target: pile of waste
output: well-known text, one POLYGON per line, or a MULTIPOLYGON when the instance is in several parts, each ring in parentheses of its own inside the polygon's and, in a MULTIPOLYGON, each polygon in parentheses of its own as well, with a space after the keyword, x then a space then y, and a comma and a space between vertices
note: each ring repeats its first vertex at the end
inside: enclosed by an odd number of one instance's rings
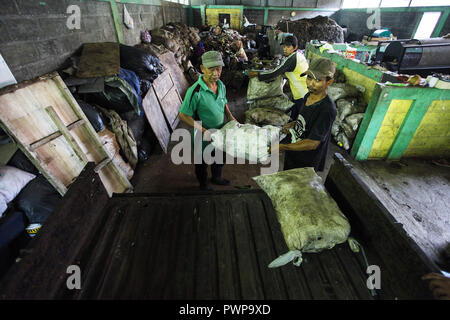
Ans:
POLYGON ((138 161, 143 161, 147 160, 156 143, 155 136, 145 116, 142 105, 143 99, 154 81, 162 71, 164 67, 156 56, 141 48, 133 47, 120 44, 119 48, 120 52, 119 70, 117 74, 85 78, 79 76, 79 62, 83 55, 79 56, 75 55, 70 58, 71 66, 60 73, 64 81, 112 157, 114 161, 127 177, 131 177, 138 161))
MULTIPOLYGON (((159 28, 150 31, 151 35, 151 43, 154 45, 161 46, 174 53, 175 59, 181 68, 187 71, 185 68, 188 64, 189 60, 200 41, 199 31, 197 28, 188 26, 180 23, 169 23, 159 28)), ((157 49, 161 51, 162 47, 157 49)))
POLYGON ((284 32, 293 33, 297 38, 299 42, 299 48, 304 49, 307 43, 311 40, 327 41, 331 43, 340 43, 344 42, 344 29, 337 24, 336 21, 324 16, 318 16, 311 19, 301 19, 293 21, 284 19, 278 22, 277 27, 284 32))
POLYGON ((277 110, 286 111, 293 106, 293 102, 283 93, 283 89, 285 82, 282 76, 279 76, 271 81, 259 81, 257 77, 250 79, 249 84, 247 90, 247 102, 249 105, 249 109, 260 108, 271 108, 277 110))
POLYGON ((327 89, 327 93, 331 100, 335 101, 337 112, 336 118, 331 129, 331 134, 338 145, 346 150, 350 149, 356 136, 367 107, 363 97, 363 87, 358 88, 345 82, 331 84, 327 89))
MULTIPOLYGON (((205 31, 200 32, 201 42, 205 51, 210 51, 212 50, 221 52, 225 66, 222 71, 221 79, 228 88, 237 90, 242 88, 247 79, 242 71, 247 67, 248 61, 240 62, 236 54, 238 52, 237 41, 241 42, 246 55, 247 59, 251 59, 256 51, 256 49, 252 50, 250 49, 251 45, 255 46, 257 44, 253 41, 249 41, 246 36, 242 35, 237 31, 232 29, 223 29, 219 26, 214 26, 205 31)), ((201 63, 199 55, 194 54, 192 60, 197 69, 201 63)))

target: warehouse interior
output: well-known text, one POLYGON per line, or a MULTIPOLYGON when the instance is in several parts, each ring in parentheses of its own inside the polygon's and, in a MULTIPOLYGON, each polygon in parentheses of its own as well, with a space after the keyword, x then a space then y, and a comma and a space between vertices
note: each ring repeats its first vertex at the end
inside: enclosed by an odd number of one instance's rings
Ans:
POLYGON ((58 299, 241 300, 379 300, 450 299, 450 3, 446 0, 373 0, 48 0, 0 0, 0 300, 58 299), (250 72, 269 73, 282 67, 289 57, 284 54, 285 39, 294 36, 298 41, 294 53, 304 58, 310 68, 314 59, 330 59, 335 67, 333 81, 325 91, 336 113, 328 130, 324 170, 313 170, 312 166, 284 170, 286 153, 273 148, 282 140, 283 127, 292 121, 291 111, 297 103, 288 72, 266 82, 250 76, 250 72), (231 128, 235 143, 230 145, 213 132, 211 145, 228 157, 221 174, 230 184, 211 184, 209 191, 199 188, 194 148, 191 144, 191 126, 180 118, 184 105, 192 105, 193 90, 204 77, 204 53, 217 50, 223 62, 220 79, 226 89, 226 103, 236 122, 230 118, 214 129, 231 128), (277 132, 261 146, 253 138, 267 133, 277 132), (433 292, 429 285, 430 278, 437 282, 433 292))

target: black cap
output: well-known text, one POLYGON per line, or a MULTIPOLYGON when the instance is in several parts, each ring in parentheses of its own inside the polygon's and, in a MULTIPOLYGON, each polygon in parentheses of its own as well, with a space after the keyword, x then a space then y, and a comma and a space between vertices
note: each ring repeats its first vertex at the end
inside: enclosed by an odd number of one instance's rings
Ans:
POLYGON ((297 38, 293 35, 289 35, 285 37, 282 43, 282 45, 290 45, 294 47, 298 46, 298 42, 297 38))

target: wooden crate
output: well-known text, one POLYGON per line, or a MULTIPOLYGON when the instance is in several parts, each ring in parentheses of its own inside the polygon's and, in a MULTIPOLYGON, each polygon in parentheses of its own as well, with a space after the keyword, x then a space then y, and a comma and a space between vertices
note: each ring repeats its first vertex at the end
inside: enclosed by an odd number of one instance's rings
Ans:
POLYGON ((97 134, 80 107, 56 71, 38 78, 0 89, 0 125, 17 143, 19 147, 30 160, 58 191, 61 195, 65 194, 69 186, 77 177, 88 161, 96 162, 96 169, 110 197, 114 193, 130 192, 132 188, 131 184, 111 160, 111 156, 101 143, 97 134))

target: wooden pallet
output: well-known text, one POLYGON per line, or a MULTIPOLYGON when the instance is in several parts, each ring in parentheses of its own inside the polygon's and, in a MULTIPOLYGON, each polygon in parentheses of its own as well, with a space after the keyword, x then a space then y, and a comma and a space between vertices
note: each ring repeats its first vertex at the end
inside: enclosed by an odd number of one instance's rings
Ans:
POLYGON ((147 93, 143 100, 143 109, 148 121, 152 128, 158 140, 163 151, 167 154, 168 146, 170 139, 170 135, 177 126, 179 122, 178 114, 182 104, 182 100, 170 71, 167 69, 154 80, 152 87, 147 93))
POLYGON ((17 142, 18 146, 30 160, 49 181, 62 196, 66 193, 69 185, 75 180, 88 161, 96 162, 97 166, 96 170, 99 174, 108 194, 127 192, 132 191, 132 185, 111 160, 111 156, 100 141, 98 136, 91 124, 63 81, 57 73, 53 72, 36 79, 9 86, 0 90, 0 126, 17 142))

